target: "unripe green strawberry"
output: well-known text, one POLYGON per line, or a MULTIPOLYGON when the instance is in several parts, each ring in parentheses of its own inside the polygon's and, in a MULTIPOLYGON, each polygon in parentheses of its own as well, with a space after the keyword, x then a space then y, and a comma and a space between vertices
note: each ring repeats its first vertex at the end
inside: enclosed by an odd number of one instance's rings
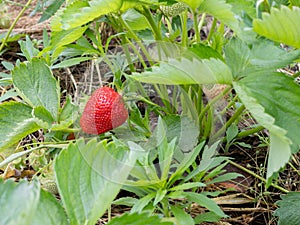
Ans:
POLYGON ((101 134, 121 125, 125 122, 128 117, 128 112, 123 101, 122 97, 110 87, 101 87, 94 92, 88 101, 84 109, 82 116, 80 120, 80 125, 82 129, 85 133, 92 134, 101 134))
POLYGON ((187 7, 184 3, 180 2, 174 4, 173 5, 167 6, 160 6, 160 10, 162 11, 165 16, 169 17, 173 17, 178 15, 186 9, 187 7))
POLYGON ((53 194, 57 194, 59 193, 58 190, 57 185, 55 181, 56 180, 45 180, 45 182, 44 180, 42 184, 41 182, 41 187, 45 190, 53 194))

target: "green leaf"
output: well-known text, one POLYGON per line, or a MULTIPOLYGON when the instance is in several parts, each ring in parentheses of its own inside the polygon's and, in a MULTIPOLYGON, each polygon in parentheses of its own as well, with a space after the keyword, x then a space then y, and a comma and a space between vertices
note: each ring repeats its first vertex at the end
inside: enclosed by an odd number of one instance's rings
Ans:
POLYGON ((60 203, 57 200, 53 195, 41 189, 39 202, 38 203, 37 209, 32 222, 30 225, 39 225, 43 224, 48 225, 64 225, 68 224, 68 221, 64 210, 60 203))
POLYGON ((37 149, 35 148, 30 148, 30 149, 23 151, 11 154, 2 161, 1 160, 0 167, 0 168, 4 167, 4 166, 13 161, 23 156, 27 155, 33 151, 37 149))
POLYGON ((176 145, 175 146, 176 140, 177 139, 174 139, 169 143, 166 142, 166 138, 165 141, 165 142, 159 144, 158 149, 158 155, 159 163, 161 174, 161 180, 165 180, 168 178, 170 171, 171 164, 173 159, 173 156, 176 145))
POLYGON ((225 52, 225 58, 227 65, 231 68, 234 79, 240 76, 245 76, 243 72, 244 72, 246 68, 250 63, 250 48, 246 45, 247 44, 239 39, 231 39, 231 40, 225 47, 224 54, 225 52))
POLYGON ((187 181, 191 179, 201 172, 203 171, 207 171, 217 166, 227 158, 223 157, 215 157, 219 143, 220 142, 216 142, 209 147, 206 145, 202 153, 202 157, 200 163, 198 167, 186 176, 184 180, 187 181))
POLYGON ((99 17, 116 11, 122 6, 122 0, 86 0, 82 1, 76 1, 68 6, 64 9, 59 11, 56 17, 52 23, 51 28, 56 31, 63 29, 67 30, 72 28, 79 27, 90 22, 99 17))
POLYGON ((109 207, 121 188, 135 162, 135 157, 132 152, 128 153, 122 146, 117 146, 112 142, 108 145, 103 141, 98 143, 95 138, 85 144, 83 139, 79 139, 75 144, 70 144, 67 149, 63 150, 57 158, 54 165, 59 192, 71 224, 79 224, 94 225, 98 218, 102 216, 108 207, 109 207))
POLYGON ((223 61, 223 58, 221 54, 209 46, 207 46, 203 44, 194 44, 186 50, 182 55, 191 60, 194 58, 192 57, 197 57, 200 59, 207 59, 214 58, 219 59, 223 61))
POLYGON ((262 13, 262 19, 255 19, 253 22, 253 28, 255 32, 272 40, 275 41, 299 48, 300 48, 300 26, 295 26, 300 20, 300 8, 298 7, 289 8, 285 6, 281 6, 280 9, 276 8, 271 8, 271 13, 262 13))
POLYGON ((181 0, 178 2, 181 2, 185 3, 190 6, 193 11, 195 12, 196 10, 201 4, 204 0, 181 0))
POLYGON ((129 141, 128 144, 131 151, 134 151, 138 158, 138 162, 139 164, 133 168, 130 174, 132 176, 138 179, 138 181, 135 181, 129 182, 129 184, 145 186, 150 185, 154 183, 160 182, 160 180, 158 177, 156 169, 153 163, 149 162, 149 154, 150 153, 145 150, 139 145, 134 142, 129 141))
POLYGON ((74 123, 78 116, 79 106, 73 103, 72 101, 72 97, 70 96, 68 96, 59 116, 59 121, 60 123, 64 121, 65 122, 69 122, 74 123))
POLYGON ((50 2, 50 4, 47 8, 43 13, 40 19, 39 18, 39 23, 44 21, 48 19, 56 13, 57 11, 65 1, 66 0, 55 0, 57 1, 50 2))
POLYGON ((275 71, 275 69, 281 68, 292 63, 293 63, 293 61, 299 58, 300 54, 300 50, 289 51, 289 52, 285 50, 278 46, 275 46, 272 42, 268 41, 261 41, 258 43, 254 44, 251 50, 250 62, 252 67, 251 70, 254 71, 266 69, 275 71))
POLYGON ((157 125, 154 132, 153 131, 153 136, 155 139, 156 146, 158 146, 162 144, 163 144, 164 141, 166 141, 166 127, 165 123, 160 115, 158 119, 157 125))
POLYGON ((0 212, 1 224, 10 225, 20 225, 18 224, 27 225, 31 225, 31 223, 36 214, 36 211, 38 204, 40 193, 40 187, 38 182, 34 180, 31 184, 24 180, 21 180, 18 184, 13 182, 11 179, 6 181, 0 180, 0 194, 1 192, 0 201, 1 208, 0 212))
POLYGON ((123 214, 122 216, 113 218, 107 225, 173 225, 173 223, 169 222, 162 222, 160 218, 159 217, 155 215, 151 215, 151 216, 144 212, 140 214, 136 213, 131 214, 127 213, 123 214))
POLYGON ((221 217, 227 217, 218 205, 211 199, 204 195, 200 193, 186 192, 185 194, 188 199, 193 202, 195 202, 200 205, 215 213, 216 214, 221 217))
POLYGON ((137 201, 137 203, 132 207, 131 212, 133 213, 137 213, 135 212, 141 213, 144 208, 153 200, 155 199, 156 195, 156 193, 154 192, 152 192, 148 194, 143 197, 137 201))
POLYGON ((32 118, 31 111, 32 113, 32 108, 24 104, 16 102, 10 101, 12 102, 7 102, 0 104, 0 148, 1 150, 12 145, 20 140, 29 134, 34 132, 41 128, 39 124, 39 120, 35 118, 32 118))
POLYGON ((195 219, 194 219, 196 224, 200 224, 204 222, 216 222, 220 221, 220 220, 222 217, 215 214, 216 213, 210 212, 206 212, 204 213, 203 213, 195 217, 195 219))
POLYGON ((274 172, 276 172, 287 163, 292 153, 297 153, 300 142, 298 135, 300 124, 300 90, 298 85, 294 82, 293 78, 287 76, 283 74, 277 73, 261 74, 257 74, 246 77, 238 82, 234 82, 234 87, 239 97, 256 120, 270 131, 270 148, 267 172, 267 178, 270 178, 274 172))
POLYGON ((191 189, 197 187, 205 187, 206 185, 206 184, 199 182, 188 182, 190 183, 186 183, 179 185, 177 185, 169 189, 171 191, 186 190, 191 189))
POLYGON ((300 0, 289 0, 289 2, 290 2, 292 6, 296 6, 300 7, 300 0))
POLYGON ((231 10, 236 14, 242 16, 246 13, 251 17, 254 18, 256 17, 256 10, 254 6, 255 2, 254 0, 242 0, 244 1, 236 0, 226 0, 226 2, 232 6, 232 8, 231 10))
POLYGON ((230 173, 228 172, 222 175, 217 176, 216 178, 208 182, 205 183, 207 184, 211 184, 227 181, 232 180, 238 177, 242 176, 244 176, 238 173, 232 173, 234 172, 230 173))
MULTIPOLYGON (((81 9, 81 8, 89 6, 87 0, 82 0, 84 1, 75 1, 67 6, 67 8, 63 7, 58 10, 52 18, 50 23, 51 29, 54 32, 58 32, 63 30, 62 26, 62 17, 67 15, 72 16, 73 13, 81 9)), ((79 27, 78 25, 77 27, 79 27)))
POLYGON ((12 72, 13 78, 13 83, 15 87, 18 92, 27 103, 33 107, 42 106, 51 113, 52 116, 56 121, 58 117, 59 102, 60 92, 58 83, 53 76, 51 71, 43 59, 34 58, 31 62, 26 63, 21 63, 20 66, 16 66, 12 72))
POLYGON ((122 3, 122 5, 120 9, 118 10, 122 13, 123 13, 129 9, 134 8, 139 8, 140 10, 141 6, 141 5, 145 5, 151 3, 149 4, 153 3, 152 0, 141 1, 139 0, 123 0, 122 3))
POLYGON ((232 75, 230 69, 221 61, 217 59, 212 58, 208 60, 206 59, 202 60, 196 59, 190 60, 183 58, 180 60, 174 59, 170 59, 166 62, 161 62, 159 66, 152 67, 152 71, 147 71, 140 74, 134 72, 132 77, 139 81, 148 83, 171 84, 169 85, 180 84, 210 84, 215 83, 226 84, 230 84, 232 80, 232 75))
POLYGON ((52 33, 51 44, 53 47, 58 48, 72 43, 81 37, 82 37, 83 33, 87 30, 88 26, 84 26, 82 27, 77 27, 72 29, 59 31, 55 31, 52 33))
POLYGON ((193 225, 195 224, 192 217, 190 216, 192 215, 187 214, 184 210, 180 208, 175 206, 171 206, 171 210, 179 225, 180 224, 189 225, 193 225))
POLYGON ((49 129, 54 121, 53 117, 52 116, 49 111, 48 111, 42 106, 38 106, 34 108, 33 112, 34 116, 43 121, 47 123, 49 125, 46 127, 45 128, 49 129))
POLYGON ((65 68, 73 66, 85 61, 92 59, 92 57, 75 57, 77 58, 73 58, 65 60, 59 63, 52 66, 51 68, 54 69, 61 68, 65 68))
POLYGON ((182 160, 176 170, 171 176, 169 179, 169 185, 171 185, 178 180, 187 169, 194 161, 195 163, 196 158, 199 154, 203 147, 205 143, 203 142, 200 143, 200 144, 195 147, 192 151, 184 155, 182 160))
POLYGON ((226 131, 226 139, 227 143, 229 143, 235 138, 238 133, 238 129, 237 125, 233 123, 226 131))
POLYGON ((275 46, 273 42, 265 40, 261 40, 260 42, 253 44, 251 49, 247 44, 239 39, 233 39, 225 46, 225 58, 227 65, 231 68, 234 78, 237 78, 247 76, 257 72, 265 70, 267 72, 271 70, 274 71, 287 65, 291 64, 295 60, 299 58, 300 54, 300 50, 291 51, 287 51, 283 49, 278 46, 275 46))
POLYGON ((131 207, 138 202, 138 199, 131 197, 121 197, 123 198, 118 198, 118 199, 113 201, 113 204, 118 205, 123 205, 131 207))
MULTIPOLYGON (((0 103, 5 101, 9 99, 10 98, 18 96, 18 95, 17 91, 16 93, 14 89, 11 89, 7 91, 0 97, 0 103)), ((0 80, 0 86, 1 84, 1 78, 0 80)), ((7 84, 4 86, 8 85, 10 84, 7 84)))
POLYGON ((136 10, 132 8, 123 13, 122 16, 123 20, 125 21, 132 30, 144 30, 148 28, 150 28, 150 26, 145 17, 136 11, 136 10))
POLYGON ((23 41, 21 40, 18 42, 20 46, 21 50, 23 54, 29 62, 32 58, 33 58, 37 56, 39 52, 40 51, 36 48, 35 48, 33 43, 27 35, 26 37, 26 41, 23 41))
POLYGON ((199 128, 198 128, 196 123, 186 116, 170 115, 168 115, 164 117, 164 121, 167 127, 167 131, 166 135, 169 142, 175 138, 176 138, 176 142, 179 148, 184 152, 188 152, 192 150, 197 144, 199 135, 199 128))
POLYGON ((2 61, 1 64, 6 68, 4 69, 11 70, 15 67, 14 66, 13 63, 5 61, 2 61))
POLYGON ((166 195, 168 190, 164 189, 161 189, 157 190, 155 198, 153 204, 155 206, 162 200, 163 200, 166 195))
POLYGON ((238 22, 231 8, 233 7, 229 4, 227 4, 225 0, 206 0, 204 1, 203 1, 199 8, 199 12, 207 13, 213 16, 222 22, 227 25, 232 29, 239 34, 241 33, 238 22))
POLYGON ((274 215, 279 217, 278 225, 291 225, 300 224, 300 217, 299 213, 300 207, 300 193, 298 192, 290 192, 284 195, 281 195, 281 200, 280 200, 275 203, 280 207, 275 211, 274 215))

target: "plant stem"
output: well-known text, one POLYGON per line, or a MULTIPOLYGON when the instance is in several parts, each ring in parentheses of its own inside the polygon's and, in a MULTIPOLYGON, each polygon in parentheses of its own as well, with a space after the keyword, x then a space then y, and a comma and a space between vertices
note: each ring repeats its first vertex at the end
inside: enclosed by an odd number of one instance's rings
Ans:
MULTIPOLYGON (((193 11, 192 14, 193 14, 194 26, 196 41, 198 43, 202 42, 201 41, 200 34, 199 30, 198 23, 197 13, 193 11)), ((202 16, 203 18, 203 15, 202 16)))
MULTIPOLYGON (((135 68, 132 61, 129 49, 127 44, 125 44, 124 47, 125 56, 129 66, 131 72, 134 72, 135 70, 135 68)), ((122 42, 125 43, 126 43, 126 39, 123 35, 121 38, 122 38, 122 42)))
POLYGON ((201 135, 203 140, 207 140, 212 130, 212 123, 213 111, 211 107, 210 109, 207 114, 208 114, 205 121, 203 122, 205 123, 201 125, 204 127, 203 135, 201 135))
POLYGON ((166 85, 164 85, 154 84, 153 86, 161 100, 165 106, 168 112, 171 113, 172 113, 172 106, 169 100, 168 92, 167 89, 166 85))
POLYGON ((206 13, 203 13, 200 20, 198 27, 199 32, 202 28, 205 21, 206 15, 206 13))
POLYGON ((188 36, 187 25, 188 13, 186 9, 180 16, 181 22, 182 31, 181 42, 182 47, 184 47, 184 48, 188 46, 188 36))
POLYGON ((96 38, 98 42, 97 45, 97 47, 101 53, 101 54, 105 54, 102 44, 102 38, 101 34, 100 25, 98 21, 95 22, 96 38))
POLYGON ((156 25, 155 20, 154 22, 153 16, 150 11, 148 7, 144 6, 143 7, 143 14, 146 18, 150 25, 155 37, 155 39, 161 41, 162 39, 162 35, 160 31, 156 25))
POLYGON ((141 41, 138 37, 128 25, 123 19, 121 15, 119 15, 118 18, 122 26, 127 30, 130 35, 136 42, 141 49, 143 53, 147 59, 150 64, 152 64, 151 61, 151 57, 145 47, 141 41))
POLYGON ((290 162, 288 164, 298 175, 299 177, 300 175, 300 173, 298 169, 290 162))
POLYGON ((253 134, 263 130, 266 128, 264 126, 260 126, 261 125, 254 127, 254 128, 243 131, 237 134, 236 138, 241 138, 246 137, 253 134))
MULTIPOLYGON (((225 96, 228 91, 233 87, 229 86, 227 87, 223 90, 221 94, 218 95, 210 101, 209 102, 203 109, 200 114, 199 117, 199 121, 202 121, 203 118, 206 113, 210 108, 210 107, 214 104, 224 96, 225 96)), ((198 96, 198 98, 200 98, 203 96, 198 96)))
POLYGON ((212 140, 216 140, 221 134, 225 133, 226 129, 236 120, 237 120, 240 115, 241 115, 245 108, 245 106, 243 105, 241 105, 232 116, 218 131, 212 138, 212 140))
POLYGON ((112 218, 111 217, 111 204, 108 209, 108 213, 107 211, 108 217, 108 222, 110 222, 112 218))
POLYGON ((170 57, 171 55, 167 47, 163 42, 163 38, 161 32, 161 31, 159 28, 159 26, 157 26, 153 18, 153 16, 150 10, 145 6, 143 6, 143 11, 141 12, 146 18, 151 27, 152 30, 154 34, 155 40, 159 42, 157 43, 158 51, 158 55, 160 56, 159 59, 161 59, 160 46, 164 52, 166 56, 170 57))
POLYGON ((209 42, 211 39, 215 29, 217 23, 217 19, 215 17, 212 24, 212 25, 207 38, 207 42, 209 42))
POLYGON ((162 199, 161 202, 164 214, 165 217, 170 217, 171 216, 170 213, 169 208, 169 204, 167 200, 168 199, 162 199))
POLYGON ((0 46, 0 52, 2 51, 6 43, 9 38, 10 35, 16 24, 21 17, 30 5, 33 0, 28 0, 28 1, 21 11, 19 13, 11 25, 9 29, 6 34, 6 35, 0 46))
MULTIPOLYGON (((242 166, 241 166, 238 164, 230 160, 228 160, 229 163, 234 166, 249 174, 254 177, 260 180, 265 183, 268 181, 264 178, 249 170, 242 166)), ((290 192, 284 188, 280 187, 280 186, 273 183, 272 183, 269 185, 285 193, 286 193, 290 192)))
POLYGON ((227 105, 220 113, 221 115, 225 114, 227 109, 228 109, 232 106, 235 105, 236 102, 238 98, 237 94, 236 96, 233 97, 227 105))

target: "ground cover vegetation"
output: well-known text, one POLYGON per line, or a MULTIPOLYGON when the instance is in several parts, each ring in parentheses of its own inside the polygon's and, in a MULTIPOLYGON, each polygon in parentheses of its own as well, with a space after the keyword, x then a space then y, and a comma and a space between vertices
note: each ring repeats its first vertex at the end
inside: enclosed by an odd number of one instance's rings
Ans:
POLYGON ((295 25, 300 21, 300 1, 296 0, 141 0, 60 0, 56 1, 46 0, 12 2, 3 0, 0 11, 0 54, 1 60, 0 83, 1 92, 0 101, 0 224, 64 224, 80 225, 109 224, 154 224, 278 224, 291 225, 300 224, 299 179, 300 88, 297 79, 299 75, 298 64, 300 57, 300 27, 295 25), (42 26, 37 34, 29 30, 18 32, 17 24, 29 10, 42 26), (12 19, 10 6, 18 9, 12 19))

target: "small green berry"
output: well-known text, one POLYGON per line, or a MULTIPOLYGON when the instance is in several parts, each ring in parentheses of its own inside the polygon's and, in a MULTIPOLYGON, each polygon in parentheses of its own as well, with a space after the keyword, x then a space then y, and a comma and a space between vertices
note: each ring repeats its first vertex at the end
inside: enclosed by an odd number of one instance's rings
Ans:
POLYGON ((183 12, 187 8, 186 4, 182 3, 183 2, 179 2, 172 5, 168 6, 160 6, 160 9, 165 16, 170 17, 174 17, 178 15, 183 12))

